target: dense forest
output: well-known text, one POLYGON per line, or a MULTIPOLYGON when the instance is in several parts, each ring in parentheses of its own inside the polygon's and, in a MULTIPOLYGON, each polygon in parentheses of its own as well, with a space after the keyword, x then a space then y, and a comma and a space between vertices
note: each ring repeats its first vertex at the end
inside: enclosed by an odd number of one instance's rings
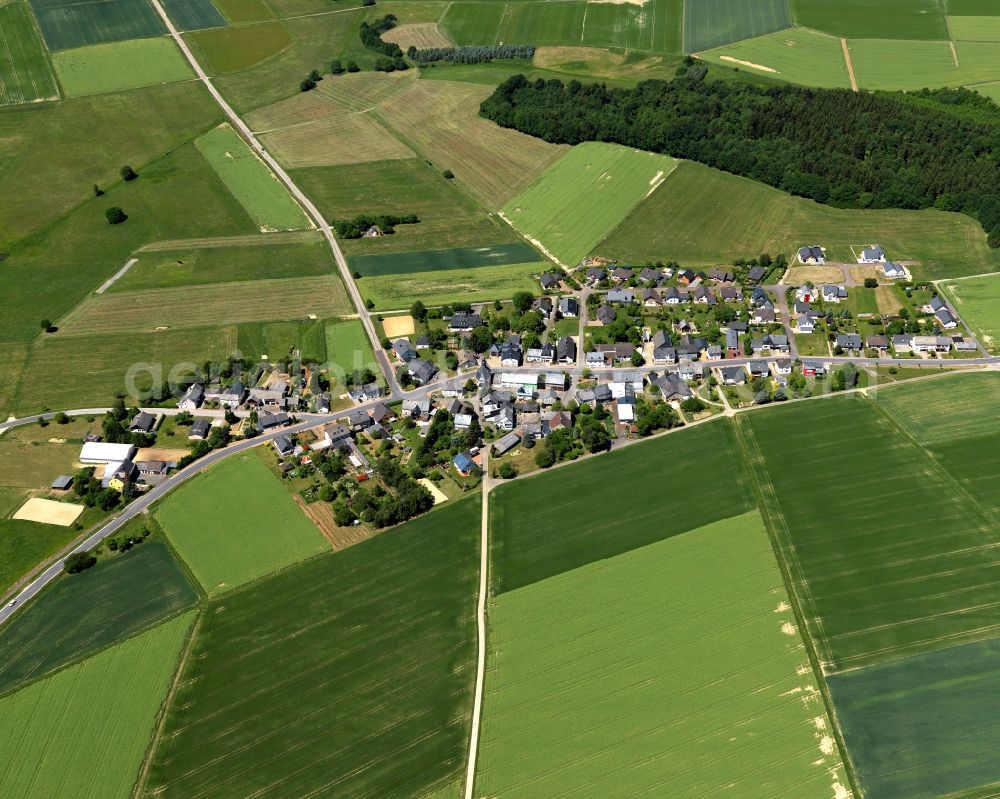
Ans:
POLYGON ((484 63, 496 59, 531 59, 534 55, 535 45, 526 45, 506 44, 504 45, 471 46, 418 49, 414 46, 410 46, 407 51, 407 56, 412 60, 418 63, 430 63, 440 61, 448 61, 461 64, 471 64, 484 63))
POLYGON ((607 141, 692 160, 766 183, 794 194, 843 207, 920 209, 932 207, 969 214, 982 223, 992 247, 1000 247, 1000 110, 990 100, 965 89, 926 90, 910 94, 760 85, 709 80, 702 65, 687 65, 670 81, 645 81, 632 88, 609 88, 604 85, 511 77, 481 104, 481 114, 499 124, 557 143, 607 141))

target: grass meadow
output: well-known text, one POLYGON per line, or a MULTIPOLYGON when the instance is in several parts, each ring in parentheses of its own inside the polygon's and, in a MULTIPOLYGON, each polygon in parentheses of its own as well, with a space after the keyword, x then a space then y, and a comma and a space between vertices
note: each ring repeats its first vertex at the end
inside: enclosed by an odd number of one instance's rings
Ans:
POLYGON ((850 43, 851 54, 857 80, 861 88, 896 90, 913 90, 926 87, 934 88, 1000 80, 1000 42, 958 42, 954 44, 956 61, 948 41, 901 41, 852 39, 850 43))
POLYGON ((385 102, 409 87, 420 77, 415 69, 402 72, 387 73, 372 71, 367 72, 349 73, 324 79, 314 91, 330 99, 338 106, 353 112, 363 112, 385 102))
POLYGON ((699 52, 724 44, 758 36, 792 26, 792 15, 788 0, 684 0, 684 48, 686 52, 699 52))
POLYGON ((81 799, 128 799, 152 734, 156 717, 177 666, 177 661, 192 621, 193 613, 182 615, 0 700, 0 711, 5 723, 0 729, 0 757, 6 766, 0 772, 0 794, 9 799, 31 799, 44 796, 72 796, 81 799))
POLYGON ((825 88, 849 88, 850 82, 841 44, 838 38, 806 29, 796 28, 724 45, 701 54, 702 59, 799 84, 825 88), (731 59, 735 59, 744 63, 734 63, 731 59))
POLYGON ((271 360, 283 361, 289 357, 292 350, 298 350, 301 359, 323 363, 327 359, 324 322, 320 320, 302 320, 255 323, 245 323, 238 326, 236 346, 244 356, 254 359, 266 356, 271 360))
POLYGON ((632 796, 665 791, 674 796, 716 796, 728 793, 742 797, 827 796, 846 782, 823 706, 763 522, 757 513, 746 513, 580 567, 500 596, 490 607, 489 657, 476 789, 479 796, 632 796))
POLYGON ((122 555, 101 559, 96 566, 78 575, 61 578, 27 607, 0 628, 0 694, 4 694, 156 625, 192 606, 197 601, 197 594, 162 541, 152 540, 122 555))
POLYGON ((262 21, 274 19, 276 15, 263 0, 214 0, 215 3, 229 21, 233 23, 262 21))
POLYGON ((261 160, 257 158, 243 140, 228 124, 224 124, 198 138, 195 143, 199 150, 236 198, 263 230, 282 230, 302 228, 311 226, 303 210, 261 160))
POLYGON ((226 25, 226 19, 211 0, 161 0, 162 4, 176 26, 182 31, 221 27, 226 25))
POLYGON ((982 344, 993 354, 1000 352, 1000 276, 985 275, 952 282, 943 282, 940 287, 954 305, 964 321, 970 326, 982 344))
POLYGON ((42 100, 58 99, 59 94, 55 79, 28 5, 24 2, 11 2, 0 7, 0 106, 34 102, 42 100))
POLYGON ((117 0, 113 3, 81 3, 74 0, 29 0, 33 9, 48 49, 54 51, 108 42, 157 36, 166 32, 164 25, 150 4, 144 0, 117 0))
MULTIPOLYGON (((790 0, 795 22, 799 25, 828 33, 839 37, 879 39, 926 40, 948 41, 949 37, 944 17, 943 6, 938 0, 840 0, 836 3, 831 3, 827 0, 790 0)), ((948 6, 954 5, 955 0, 950 0, 948 6)))
POLYGON ((975 41, 1000 42, 1000 16, 948 16, 948 25, 951 36, 957 41, 975 41))
POLYGON ((441 21, 441 26, 457 45, 488 45, 497 43, 501 23, 505 15, 508 4, 504 2, 479 2, 475 0, 467 2, 458 0, 449 5, 441 21))
POLYGON ((492 593, 499 595, 579 567, 626 552, 749 510, 750 487, 745 481, 729 421, 719 420, 682 433, 674 434, 527 480, 499 486, 490 497, 492 593), (667 480, 663 473, 667 464, 685 464, 667 480), (711 497, 711 501, 692 501, 695 496, 711 497))
POLYGON ((195 76, 175 43, 166 36, 152 39, 140 39, 97 45, 53 53, 53 64, 66 97, 73 97, 131 89, 191 79, 195 76))
POLYGON ((893 259, 918 262, 910 267, 916 279, 935 279, 992 271, 1000 263, 979 224, 969 217, 930 210, 918 211, 837 209, 793 196, 766 185, 691 162, 681 162, 662 187, 645 201, 595 249, 598 254, 636 263, 668 257, 690 266, 718 264, 764 252, 792 254, 803 244, 819 243, 827 248, 830 260, 854 263, 852 248, 878 241, 893 259))
POLYGON ((517 229, 563 264, 573 268, 607 235, 677 166, 678 162, 671 158, 611 144, 588 142, 576 146, 541 174, 535 182, 504 206, 503 213, 517 229))
POLYGON ((993 555, 1000 538, 997 527, 961 486, 882 409, 882 402, 852 396, 808 402, 774 412, 753 412, 738 422, 741 441, 794 582, 825 670, 830 673, 861 667, 983 637, 1000 629, 1000 607, 993 588, 1000 577, 1000 566, 993 555))
POLYGON ((469 269, 479 267, 525 263, 539 257, 531 246, 523 242, 509 244, 492 246, 455 248, 443 250, 358 256, 351 259, 351 267, 365 278, 384 275, 469 269))
POLYGON ((292 45, 292 39, 286 27, 279 21, 268 23, 211 29, 188 34, 186 38, 194 47, 199 59, 211 74, 224 74, 246 70, 274 56, 292 45))
POLYGON ((379 369, 361 320, 354 319, 335 322, 327 322, 326 327, 326 346, 327 360, 338 365, 346 375, 360 369, 369 368, 378 375, 379 369))
POLYGON ((1000 743, 1000 727, 995 722, 1000 709, 1000 640, 994 639, 954 647, 831 677, 829 684, 845 740, 863 790, 867 796, 888 799, 935 799, 942 796, 985 797, 994 794, 1000 777, 995 754, 1000 743))
POLYGON ((534 262, 525 264, 513 264, 438 271, 391 274, 363 278, 358 285, 364 297, 372 300, 379 311, 407 309, 418 299, 430 306, 448 304, 455 301, 474 302, 498 299, 510 299, 516 291, 537 292, 538 284, 534 276, 547 270, 549 262, 534 262))
POLYGON ((251 452, 233 456, 194 478, 169 496, 155 511, 155 515, 176 550, 210 596, 215 596, 329 549, 328 544, 265 465, 251 452))
POLYGON ((429 795, 452 784, 464 772, 475 669, 475 621, 480 513, 478 497, 449 503, 395 529, 210 602, 176 696, 166 715, 164 733, 139 796, 189 799, 196 796, 365 796, 393 799, 429 795))

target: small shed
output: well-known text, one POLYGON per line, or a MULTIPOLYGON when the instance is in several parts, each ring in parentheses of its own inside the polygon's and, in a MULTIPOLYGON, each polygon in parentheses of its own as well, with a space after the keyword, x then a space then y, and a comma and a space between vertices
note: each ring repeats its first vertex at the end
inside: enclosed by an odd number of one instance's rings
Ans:
POLYGON ((70 489, 73 483, 73 477, 66 475, 59 475, 53 482, 51 485, 52 490, 65 491, 70 489))

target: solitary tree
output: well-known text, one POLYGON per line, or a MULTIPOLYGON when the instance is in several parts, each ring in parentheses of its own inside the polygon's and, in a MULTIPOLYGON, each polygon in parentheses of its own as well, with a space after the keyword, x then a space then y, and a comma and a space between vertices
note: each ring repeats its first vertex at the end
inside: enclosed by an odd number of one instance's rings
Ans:
POLYGON ((309 73, 309 79, 315 82, 319 82, 322 78, 318 70, 314 69, 309 73))
POLYGON ((105 214, 109 224, 116 225, 126 221, 128 217, 120 207, 114 206, 116 207, 111 207, 106 210, 105 214))
POLYGON ((104 195, 104 191, 100 188, 98 184, 94 183, 93 190, 95 197, 100 197, 104 195))
POLYGON ((445 169, 442 174, 445 179, 450 180, 454 178, 454 173, 449 169, 445 169))
POLYGON ((139 176, 133 169, 130 165, 125 165, 121 167, 120 173, 122 178, 124 182, 129 182, 135 179, 139 176))
POLYGON ((427 310, 424 304, 418 299, 411 307, 410 313, 414 320, 421 323, 425 321, 427 317, 427 310))
POLYGON ((331 73, 334 75, 339 75, 344 73, 345 69, 339 59, 336 59, 331 62, 331 73))
POLYGON ((352 73, 356 73, 360 71, 360 68, 355 61, 349 60, 347 64, 347 72, 352 73))
POLYGON ((513 294, 512 301, 515 308, 519 313, 523 314, 527 312, 531 307, 534 299, 532 293, 525 291, 518 291, 513 294))
POLYGON ((64 562, 64 569, 66 573, 73 574, 81 572, 89 568, 95 564, 97 559, 90 551, 72 553, 64 562))
POLYGON ((50 319, 42 319, 40 322, 40 327, 43 332, 49 332, 52 327, 50 319))

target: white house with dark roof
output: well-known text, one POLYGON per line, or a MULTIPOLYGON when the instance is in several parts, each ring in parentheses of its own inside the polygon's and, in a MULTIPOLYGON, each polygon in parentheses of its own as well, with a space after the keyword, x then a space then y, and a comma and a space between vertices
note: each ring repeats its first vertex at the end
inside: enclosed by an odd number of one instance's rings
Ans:
POLYGON ((797 253, 797 260, 803 264, 825 264, 825 254, 822 248, 816 245, 801 247, 797 253))
POLYGON ((867 247, 863 248, 857 259, 858 264, 864 264, 883 263, 887 261, 886 254, 880 245, 876 244, 872 244, 867 247))

